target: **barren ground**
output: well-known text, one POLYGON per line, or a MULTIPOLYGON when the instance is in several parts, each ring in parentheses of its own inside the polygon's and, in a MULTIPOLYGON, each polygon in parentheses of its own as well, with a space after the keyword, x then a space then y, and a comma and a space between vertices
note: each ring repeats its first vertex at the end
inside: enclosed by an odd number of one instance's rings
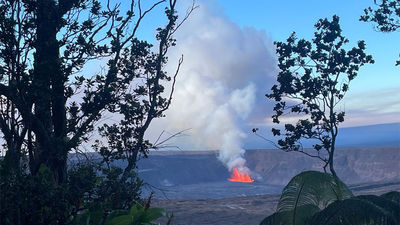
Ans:
MULTIPOLYGON (((168 200, 155 200, 151 203, 153 207, 161 207, 166 208, 168 212, 173 213, 172 225, 254 225, 259 224, 261 220, 275 211, 275 208, 279 199, 279 195, 261 195, 257 196, 239 197, 234 198, 214 199, 178 200, 180 199, 168 200)), ((399 182, 377 183, 370 183, 350 186, 353 191, 356 195, 371 194, 379 195, 391 191, 400 191, 400 180, 399 182)), ((160 220, 161 224, 166 224, 166 220, 160 220)))

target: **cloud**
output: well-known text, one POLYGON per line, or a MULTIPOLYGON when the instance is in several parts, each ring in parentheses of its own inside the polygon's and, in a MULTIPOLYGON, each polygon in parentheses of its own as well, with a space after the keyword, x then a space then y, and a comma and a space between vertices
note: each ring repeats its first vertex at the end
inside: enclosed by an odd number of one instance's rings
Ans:
POLYGON ((400 95, 399 88, 388 88, 390 89, 385 89, 370 91, 364 91, 355 93, 351 93, 344 98, 344 101, 341 106, 346 113, 345 121, 343 127, 359 126, 386 123, 400 122, 399 116, 400 110, 400 95))
POLYGON ((213 4, 209 2, 200 4, 200 8, 196 10, 176 34, 177 44, 169 53, 169 63, 166 69, 172 73, 176 68, 178 58, 183 54, 184 62, 180 71, 172 103, 164 119, 156 121, 149 132, 154 134, 164 129, 170 132, 175 132, 190 128, 187 137, 174 139, 175 144, 179 146, 190 146, 197 149, 214 149, 220 151, 219 158, 230 170, 236 167, 245 169, 245 161, 242 157, 244 153, 242 142, 250 130, 243 130, 249 127, 249 123, 256 121, 263 122, 266 115, 272 113, 271 107, 267 103, 265 95, 272 85, 277 71, 276 64, 275 49, 271 40, 266 36, 265 32, 251 27, 242 28, 230 21, 225 16, 210 10, 213 4))
POLYGON ((399 102, 400 96, 399 88, 393 88, 383 89, 371 91, 372 90, 364 91, 348 95, 346 98, 346 105, 350 105, 349 110, 356 111, 362 111, 376 113, 381 113, 400 112, 400 100, 399 102))

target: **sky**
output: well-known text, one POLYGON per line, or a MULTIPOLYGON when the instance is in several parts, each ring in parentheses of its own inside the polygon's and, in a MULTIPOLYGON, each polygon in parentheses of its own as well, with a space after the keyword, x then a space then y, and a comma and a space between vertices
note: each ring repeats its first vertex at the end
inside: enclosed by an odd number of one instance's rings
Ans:
MULTIPOLYGON (((400 100, 400 67, 394 66, 396 60, 399 59, 400 47, 398 43, 400 32, 384 33, 375 31, 372 23, 359 22, 359 18, 363 13, 363 9, 373 5, 373 0, 328 0, 324 1, 316 0, 301 1, 291 0, 272 1, 268 0, 253 0, 244 2, 237 0, 197 0, 196 4, 201 8, 195 10, 185 25, 191 24, 196 16, 205 8, 216 17, 236 26, 241 29, 252 29, 264 33, 266 42, 283 41, 295 30, 299 38, 311 40, 314 30, 314 25, 319 18, 330 18, 335 14, 339 16, 344 36, 350 40, 348 47, 354 46, 358 40, 365 40, 367 47, 367 53, 373 55, 375 64, 362 67, 357 78, 350 85, 350 89, 341 107, 346 110, 347 117, 343 127, 358 126, 385 123, 400 122, 400 100)), ((162 20, 162 8, 158 8, 145 22, 141 34, 145 38, 153 40, 155 23, 159 25, 162 20)), ((179 9, 181 16, 192 1, 185 0, 180 2, 179 9)), ((185 32, 190 36, 191 32, 185 32)), ((269 91, 269 86, 265 91, 269 91)), ((178 37, 178 46, 180 41, 178 37)))
MULTIPOLYGON (((400 122, 400 67, 394 66, 400 52, 400 32, 386 34, 374 31, 372 24, 358 21, 363 9, 373 4, 373 0, 310 0, 306 1, 288 0, 275 1, 265 0, 240 1, 236 0, 197 0, 195 4, 199 6, 175 34, 177 45, 168 51, 169 61, 165 68, 170 74, 174 74, 179 58, 183 55, 185 59, 180 70, 171 106, 166 113, 166 117, 154 121, 146 134, 150 141, 157 139, 162 131, 167 136, 180 131, 185 131, 183 135, 173 139, 169 144, 185 150, 198 149, 220 149, 219 159, 230 169, 237 167, 246 170, 244 157, 245 143, 255 136, 250 129, 258 127, 264 136, 271 138, 270 128, 274 125, 271 120, 274 102, 265 97, 276 80, 278 72, 274 41, 285 41, 294 30, 299 38, 312 39, 315 24, 319 18, 331 18, 335 14, 339 16, 343 34, 350 41, 347 47, 352 48, 359 40, 365 40, 368 54, 372 54, 375 60, 375 64, 362 67, 356 79, 350 83, 350 89, 338 109, 346 111, 345 121, 341 127, 351 127, 400 122)), ((138 37, 154 43, 155 28, 166 22, 162 6, 153 11, 143 21, 138 37)), ((191 4, 190 0, 179 1, 178 11, 181 19, 191 4)), ((165 84, 168 91, 171 84, 165 84)), ((152 1, 144 1, 145 5, 152 1)), ((288 118, 289 121, 297 118, 288 118)))
POLYGON ((240 1, 232 1, 220 0, 215 3, 220 5, 222 13, 230 20, 242 27, 250 26, 265 31, 270 38, 275 41, 283 41, 294 31, 302 38, 311 39, 314 31, 313 25, 320 18, 330 18, 335 14, 339 16, 343 33, 350 41, 353 46, 359 40, 365 40, 368 53, 373 55, 376 64, 363 66, 357 78, 350 84, 350 90, 347 94, 345 101, 345 106, 347 113, 347 121, 342 125, 351 126, 396 122, 400 121, 400 77, 400 67, 394 67, 395 61, 399 58, 400 48, 398 41, 400 37, 400 32, 388 33, 383 33, 375 31, 372 24, 358 21, 365 8, 373 5, 373 0, 332 0, 320 1, 316 0, 300 1, 291 0, 271 1, 254 0, 245 5, 240 1))

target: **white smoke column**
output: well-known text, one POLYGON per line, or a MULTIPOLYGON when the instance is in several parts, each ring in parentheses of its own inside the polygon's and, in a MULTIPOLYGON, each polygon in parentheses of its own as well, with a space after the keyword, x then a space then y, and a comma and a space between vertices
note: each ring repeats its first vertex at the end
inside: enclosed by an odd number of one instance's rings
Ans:
MULTIPOLYGON (((172 74, 176 67, 178 58, 183 54, 184 61, 179 74, 172 103, 165 119, 157 121, 153 127, 151 133, 157 133, 161 128, 173 132, 190 128, 189 139, 185 139, 185 144, 199 148, 219 149, 219 159, 231 170, 236 167, 243 172, 248 172, 243 156, 245 152, 242 145, 243 141, 250 132, 249 125, 250 121, 261 120, 266 116, 266 102, 265 93, 270 87, 272 78, 275 73, 275 56, 272 42, 267 39, 265 32, 250 28, 241 28, 222 15, 212 12, 207 5, 201 4, 199 9, 195 10, 188 20, 178 31, 175 37, 178 41, 177 46, 171 49, 169 56, 168 70, 172 74)), ((177 145, 183 144, 178 141, 177 145)))

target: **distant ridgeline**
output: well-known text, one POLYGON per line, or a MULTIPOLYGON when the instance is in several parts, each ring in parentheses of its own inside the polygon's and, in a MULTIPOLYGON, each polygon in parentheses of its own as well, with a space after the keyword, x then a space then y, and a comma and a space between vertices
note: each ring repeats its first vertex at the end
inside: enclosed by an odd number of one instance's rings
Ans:
MULTIPOLYGON (((365 126, 339 128, 339 132, 336 144, 337 147, 346 147, 369 146, 400 146, 400 123, 390 123, 388 124, 380 124, 365 126)), ((274 148, 271 144, 260 138, 255 135, 249 134, 244 144, 244 148, 249 149, 259 149, 274 148)), ((271 128, 266 127, 264 128, 260 128, 261 134, 269 139, 274 140, 271 133, 271 128)), ((305 140, 302 142, 304 147, 312 147, 312 142, 305 140)))

